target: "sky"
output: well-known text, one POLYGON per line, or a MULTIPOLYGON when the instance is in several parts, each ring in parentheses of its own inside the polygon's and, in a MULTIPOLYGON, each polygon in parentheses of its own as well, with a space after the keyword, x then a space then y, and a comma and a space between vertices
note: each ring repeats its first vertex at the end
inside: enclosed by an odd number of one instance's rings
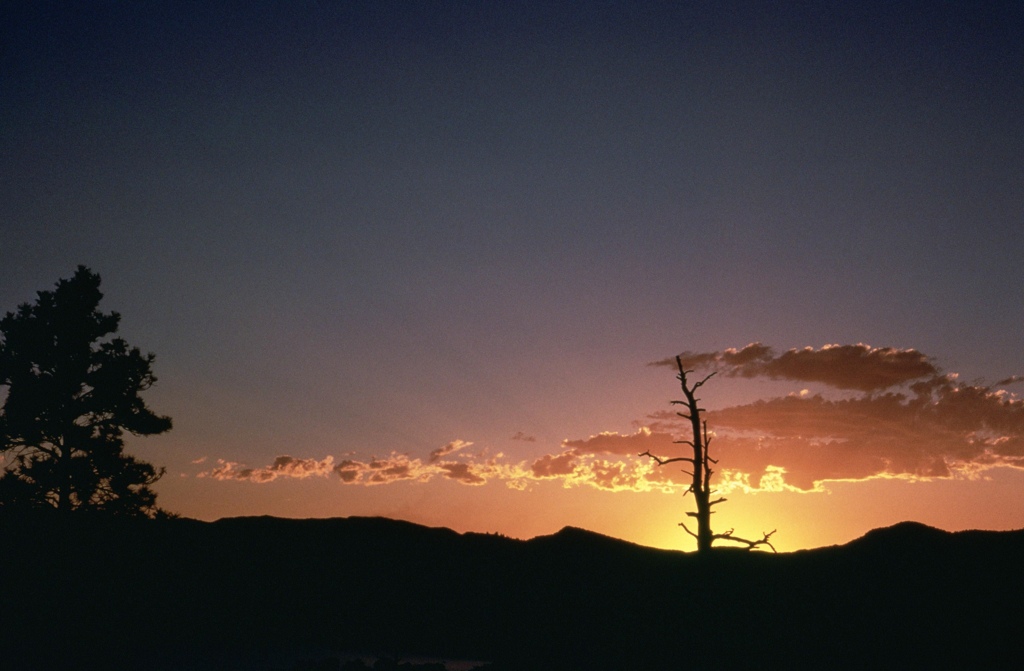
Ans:
POLYGON ((103 277, 104 308, 122 314, 120 336, 156 357, 148 405, 175 422, 167 435, 129 438, 128 451, 167 470, 156 487, 162 507, 189 517, 382 515, 435 526, 529 538, 572 525, 651 546, 690 550, 696 545, 677 525, 691 508, 684 474, 637 454, 676 455, 685 432, 669 401, 681 398, 674 356, 709 381, 700 388, 722 495, 712 526, 754 539, 769 530, 780 552, 847 542, 879 526, 912 519, 947 530, 1024 528, 1024 45, 1024 6, 1017 2, 514 2, 40 2, 4 2, 0 18, 0 311, 11 311, 85 264, 103 277))

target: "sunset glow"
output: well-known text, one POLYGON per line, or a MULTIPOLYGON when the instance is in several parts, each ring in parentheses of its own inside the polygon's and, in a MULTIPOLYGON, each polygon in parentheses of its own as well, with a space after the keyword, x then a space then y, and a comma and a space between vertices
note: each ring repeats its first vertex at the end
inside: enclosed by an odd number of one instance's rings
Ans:
POLYGON ((684 455, 687 424, 677 414, 676 354, 700 377, 715 373, 700 390, 721 496, 712 524, 750 537, 770 530, 780 552, 846 542, 880 526, 911 519, 948 530, 1024 528, 1024 206, 1020 179, 1024 171, 1024 19, 1016 7, 817 4, 775 8, 715 3, 607 3, 583 10, 549 3, 259 3, 260 11, 222 3, 182 10, 174 4, 23 3, 0 10, 3 52, 0 206, 0 312, 13 310, 84 263, 103 277, 104 309, 120 312, 123 337, 156 357, 148 404, 175 422, 168 434, 127 440, 129 452, 168 471, 155 487, 162 508, 202 520, 245 515, 297 517, 386 516, 434 526, 528 538, 573 525, 646 545, 691 550, 693 540, 677 525, 693 507, 683 463, 660 466, 641 454, 684 455))
MULTIPOLYGON (((935 495, 950 496, 950 488, 934 486, 943 481, 967 494, 996 478, 1020 481, 1024 432, 1024 401, 1005 389, 958 382, 956 374, 944 373, 922 352, 864 345, 808 347, 775 353, 759 343, 715 353, 683 355, 686 365, 715 372, 723 386, 760 376, 822 385, 823 392, 800 391, 730 407, 708 409, 707 418, 713 427, 712 452, 718 460, 716 490, 733 501, 718 518, 730 527, 767 525, 778 498, 803 498, 807 510, 826 508, 836 498, 845 506, 855 506, 859 488, 920 498, 916 510, 940 505, 921 505, 935 495), (835 398, 827 398, 829 388, 844 392, 835 398)), ((535 497, 558 499, 592 489, 597 494, 587 524, 620 536, 668 548, 686 547, 687 538, 676 528, 650 529, 649 519, 685 518, 689 480, 684 464, 660 466, 642 455, 683 456, 688 448, 677 443, 687 427, 672 409, 656 409, 637 421, 634 432, 603 431, 583 438, 562 440, 554 451, 528 457, 522 448, 509 455, 460 438, 431 450, 425 459, 398 452, 361 458, 277 456, 269 465, 248 465, 217 458, 200 462, 205 467, 182 476, 266 486, 280 480, 323 479, 345 487, 422 487, 425 495, 445 481, 482 489, 472 497, 474 509, 503 487, 519 494, 504 501, 517 508, 529 507, 535 497), (610 526, 616 506, 634 507, 644 505, 635 528, 610 526)), ((841 541, 842 523, 825 520, 813 524, 810 545, 841 541)), ((786 505, 777 507, 774 526, 786 528, 786 505)), ((541 515, 540 519, 560 518, 563 502, 541 515)), ((454 507, 446 524, 458 526, 462 510, 454 507)), ((508 440, 537 443, 519 431, 508 440)), ((783 537, 779 541, 783 548, 803 547, 783 537)), ((395 495, 416 495, 407 489, 395 495)), ((523 535, 543 531, 515 531, 523 535)))

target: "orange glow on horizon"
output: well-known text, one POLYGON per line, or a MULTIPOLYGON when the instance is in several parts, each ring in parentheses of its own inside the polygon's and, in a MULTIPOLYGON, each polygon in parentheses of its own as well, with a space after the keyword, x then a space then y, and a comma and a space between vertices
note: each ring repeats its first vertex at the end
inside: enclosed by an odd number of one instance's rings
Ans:
MULTIPOLYGON (((650 547, 690 551, 696 549, 692 539, 678 525, 693 508, 691 498, 678 493, 623 491, 612 493, 592 487, 566 487, 556 481, 534 481, 523 491, 494 482, 470 488, 448 478, 427 483, 406 482, 389 485, 387 502, 382 505, 378 487, 346 487, 327 479, 283 480, 259 486, 237 483, 247 495, 234 505, 225 505, 219 483, 210 479, 170 478, 160 482, 163 505, 184 515, 209 520, 229 516, 268 514, 285 517, 387 516, 430 526, 445 526, 460 532, 501 533, 521 540, 554 533, 564 526, 575 526, 650 547)), ((781 553, 848 542, 875 528, 913 520, 950 531, 974 528, 1005 530, 1023 527, 1016 512, 1024 508, 1024 471, 1004 468, 989 471, 983 479, 957 479, 922 481, 883 478, 866 481, 825 483, 822 492, 731 492, 726 503, 719 505, 711 522, 716 533, 732 528, 738 536, 749 538, 776 529, 772 542, 781 553)))

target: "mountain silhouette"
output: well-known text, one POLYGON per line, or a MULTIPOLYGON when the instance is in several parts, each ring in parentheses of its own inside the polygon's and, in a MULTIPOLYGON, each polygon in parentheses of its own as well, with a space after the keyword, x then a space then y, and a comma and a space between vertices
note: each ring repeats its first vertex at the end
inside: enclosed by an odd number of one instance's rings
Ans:
POLYGON ((525 541, 493 534, 463 533, 384 518, 286 519, 267 517, 229 518, 210 523, 193 520, 68 520, 0 516, 4 577, 0 584, 0 649, 13 669, 292 669, 287 660, 303 655, 480 660, 488 669, 843 668, 995 668, 1015 660, 1024 559, 1024 531, 950 533, 912 522, 875 530, 845 545, 778 554, 726 550, 706 556, 649 548, 573 527, 525 541))

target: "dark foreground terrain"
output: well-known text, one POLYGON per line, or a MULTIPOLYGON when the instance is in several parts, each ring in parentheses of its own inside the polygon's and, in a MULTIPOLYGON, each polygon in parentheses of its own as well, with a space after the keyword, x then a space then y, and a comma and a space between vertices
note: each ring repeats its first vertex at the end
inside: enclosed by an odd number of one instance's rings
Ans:
POLYGON ((528 541, 430 528, 379 518, 300 520, 238 518, 206 523, 185 519, 138 523, 0 518, 0 667, 7 669, 293 669, 280 659, 342 659, 346 651, 376 656, 482 660, 492 669, 929 668, 1004 668, 1020 665, 1024 594, 1024 532, 944 532, 910 522, 874 531, 845 546, 776 555, 725 550, 708 557, 645 548, 573 528, 528 541))

